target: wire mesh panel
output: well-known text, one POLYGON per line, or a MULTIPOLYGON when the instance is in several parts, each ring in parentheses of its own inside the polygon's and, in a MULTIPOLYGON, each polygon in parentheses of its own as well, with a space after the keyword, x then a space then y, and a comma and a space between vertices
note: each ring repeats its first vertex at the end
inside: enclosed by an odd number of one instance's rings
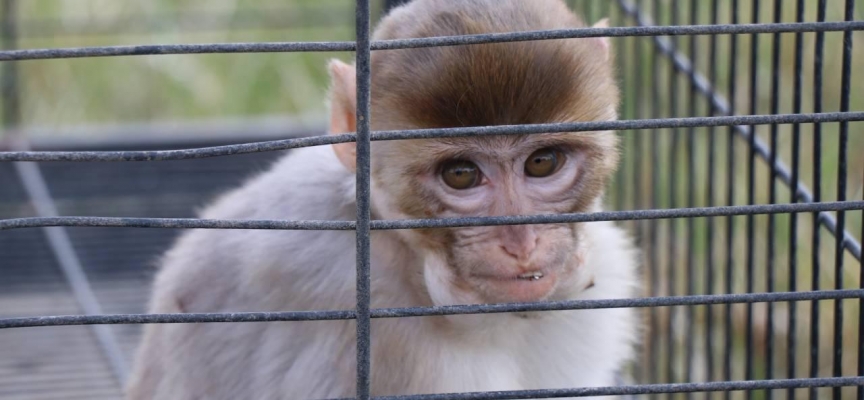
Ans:
MULTIPOLYGON (((845 183, 862 181, 861 169, 848 171, 849 158, 859 159, 864 143, 861 138, 849 142, 849 132, 860 132, 861 124, 800 124, 747 127, 674 129, 625 133, 627 153, 613 199, 616 206, 626 208, 666 208, 744 204, 773 204, 848 199, 854 192, 845 183)), ((622 71, 625 86, 633 89, 623 108, 627 118, 796 113, 850 110, 849 96, 843 89, 851 77, 852 33, 799 33, 628 39, 623 46, 625 65, 649 65, 643 69, 622 71)), ((860 244, 842 231, 848 213, 831 214, 775 215, 640 222, 632 226, 640 232, 646 261, 646 283, 651 295, 743 293, 855 288, 860 271, 860 244)), ((650 310, 651 335, 645 347, 643 378, 653 382, 740 380, 856 375, 859 302, 849 300, 712 306, 650 310)), ((776 1, 646 2, 620 2, 628 23, 639 26, 793 23, 853 20, 853 2, 833 2, 829 13, 828 2, 776 1)), ((734 393, 731 398, 854 398, 854 388, 734 393)))
MULTIPOLYGON (((633 383, 610 387, 408 396, 398 398, 462 399, 554 398, 641 394, 651 398, 766 399, 864 399, 862 235, 864 214, 864 100, 852 90, 864 65, 860 48, 852 47, 864 28, 855 0, 569 1, 590 22, 609 16, 613 27, 370 42, 370 1, 356 1, 356 41, 127 46, 14 50, 16 30, 9 11, 15 1, 5 0, 2 50, 4 122, 11 131, 17 128, 19 108, 15 66, 41 59, 174 54, 316 51, 354 51, 357 57, 357 133, 163 151, 32 151, 26 148, 0 152, 2 183, 0 238, 4 293, 26 293, 17 282, 51 282, 64 288, 51 293, 55 300, 75 307, 26 308, 33 300, 6 295, 0 314, 0 342, 20 341, 25 333, 78 328, 56 325, 94 325, 91 337, 81 329, 68 344, 107 356, 93 365, 94 375, 115 374, 122 382, 127 356, 138 339, 135 324, 159 323, 297 321, 355 319, 357 324, 357 399, 370 399, 370 320, 376 318, 527 311, 641 307, 645 326, 640 360, 632 367, 633 383), (618 220, 637 235, 642 252, 644 298, 370 310, 370 234, 371 230, 618 220), (602 36, 613 36, 624 98, 621 121, 369 132, 370 54, 378 50, 602 36), (369 166, 371 141, 418 138, 590 131, 621 130, 624 140, 622 165, 605 201, 611 211, 583 214, 388 221, 370 218, 369 166), (354 310, 143 315, 132 303, 143 302, 141 291, 120 302, 106 287, 149 280, 148 273, 123 278, 123 270, 102 262, 110 251, 89 247, 87 240, 111 230, 97 242, 121 247, 128 231, 135 250, 147 253, 148 241, 134 233, 144 227, 170 229, 322 229, 355 230, 357 241, 357 306, 354 310), (147 204, 112 202, 116 217, 104 207, 71 207, 74 196, 124 189, 100 186, 106 179, 84 179, 69 186, 76 176, 96 176, 108 168, 127 177, 125 185, 144 185, 155 176, 166 176, 159 161, 183 160, 171 179, 184 190, 210 194, 236 183, 248 168, 226 168, 220 159, 257 162, 278 155, 279 150, 357 141, 357 221, 184 220, 187 204, 172 212, 153 203, 177 201, 166 197, 149 199, 147 204), (199 167, 222 181, 211 186, 191 177, 199 167), (96 215, 92 217, 58 217, 57 199, 63 202, 62 214, 96 215), (36 253, 34 248, 50 248, 53 258, 36 253), (148 161, 115 165, 90 161, 148 161), (46 228, 45 236, 27 228, 46 228)), ((156 249, 170 242, 172 231, 157 230, 152 239, 156 249)), ((118 385, 82 393, 86 397, 119 395, 118 385)), ((31 352, 20 348, 14 359, 26 364, 31 352)), ((45 382, 35 379, 26 382, 35 395, 45 382)), ((78 384, 81 374, 69 373, 62 378, 78 384)), ((151 184, 165 194, 163 182, 151 184)))

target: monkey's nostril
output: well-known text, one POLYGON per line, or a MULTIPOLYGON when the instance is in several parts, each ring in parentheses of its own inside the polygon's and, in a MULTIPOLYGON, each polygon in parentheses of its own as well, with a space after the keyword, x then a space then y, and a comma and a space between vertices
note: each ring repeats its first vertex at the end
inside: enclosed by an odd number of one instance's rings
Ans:
POLYGON ((504 244, 498 245, 504 253, 515 259, 519 261, 526 261, 530 260, 533 253, 537 247, 537 240, 516 244, 504 244))
POLYGON ((500 245, 501 250, 506 254, 513 258, 518 260, 524 258, 524 256, 520 256, 520 251, 505 245, 500 245))

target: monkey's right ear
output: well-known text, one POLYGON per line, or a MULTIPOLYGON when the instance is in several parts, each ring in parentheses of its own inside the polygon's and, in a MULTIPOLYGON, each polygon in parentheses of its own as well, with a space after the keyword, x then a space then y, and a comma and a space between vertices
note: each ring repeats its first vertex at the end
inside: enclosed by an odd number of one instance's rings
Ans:
MULTIPOLYGON (((602 51, 608 61, 611 49, 610 37, 599 37, 597 38, 593 38, 594 41, 599 44, 602 51)), ((592 26, 592 28, 609 28, 609 18, 603 18, 592 26)))
MULTIPOLYGON (((337 134, 354 133, 356 129, 356 71, 354 65, 349 65, 337 59, 329 61, 328 67, 331 83, 329 95, 330 109, 330 119, 329 134, 337 134)), ((356 142, 340 143, 332 145, 339 160, 347 169, 353 172, 356 170, 356 142)))

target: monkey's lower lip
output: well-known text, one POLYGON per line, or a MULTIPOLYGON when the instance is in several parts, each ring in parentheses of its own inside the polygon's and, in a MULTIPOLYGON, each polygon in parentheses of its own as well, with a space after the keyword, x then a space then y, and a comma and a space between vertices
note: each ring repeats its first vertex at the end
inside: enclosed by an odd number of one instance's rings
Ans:
POLYGON ((543 270, 535 270, 529 272, 518 274, 498 274, 494 273, 484 274, 474 274, 473 277, 485 280, 500 281, 538 281, 545 278, 550 274, 543 270))
POLYGON ((485 293, 497 301, 508 302, 526 302, 542 300, 550 294, 554 288, 556 283, 556 274, 551 271, 543 271, 539 270, 517 275, 492 274, 484 275, 476 275, 473 277, 483 282, 481 287, 485 293))

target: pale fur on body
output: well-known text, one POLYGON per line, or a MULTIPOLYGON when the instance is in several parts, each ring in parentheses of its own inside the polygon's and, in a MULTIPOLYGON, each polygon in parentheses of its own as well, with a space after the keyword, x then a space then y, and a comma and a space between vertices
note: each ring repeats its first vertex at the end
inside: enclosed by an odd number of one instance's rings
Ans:
MULTIPOLYGON (((532 313, 528 315, 500 314, 372 320, 372 393, 382 395, 577 387, 614 385, 617 371, 633 357, 637 316, 630 308, 532 313)), ((128 393, 129 399, 288 399, 352 397, 355 390, 355 329, 353 321, 147 325, 128 393)), ((246 231, 196 230, 185 233, 163 259, 155 284, 150 313, 318 310, 352 309, 355 305, 354 232, 334 231, 246 231)), ((265 172, 217 201, 203 212, 201 218, 311 220, 354 220, 355 175, 341 164, 330 147, 296 149, 265 172)), ((447 268, 431 265, 445 260, 411 244, 423 239, 404 231, 376 231, 372 233, 372 307, 425 306, 479 302, 473 296, 461 296, 449 287, 447 268)), ((579 225, 579 275, 558 290, 555 299, 600 299, 633 297, 636 287, 636 251, 623 231, 606 221, 579 225)), ((379 218, 402 217, 381 194, 380 176, 373 178, 373 216, 379 218)), ((387 118, 377 119, 373 108, 373 129, 387 127, 387 118)), ((599 195, 583 211, 600 211, 599 195)), ((447 1, 426 1, 423 6, 435 7, 447 1)), ((559 1, 530 0, 551 4, 559 1)))

